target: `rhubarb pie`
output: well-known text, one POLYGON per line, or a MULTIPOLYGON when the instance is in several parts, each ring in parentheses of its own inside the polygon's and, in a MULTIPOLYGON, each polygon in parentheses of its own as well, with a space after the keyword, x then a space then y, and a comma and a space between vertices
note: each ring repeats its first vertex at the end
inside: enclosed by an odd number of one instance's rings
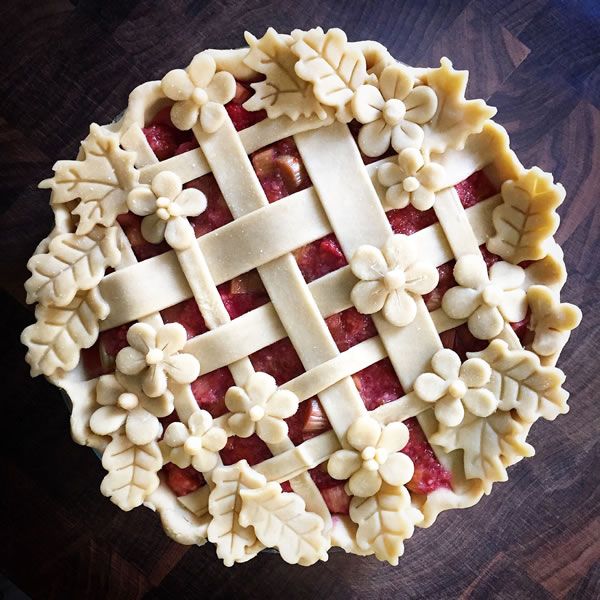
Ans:
POLYGON ((142 505, 157 511, 167 534, 182 544, 213 543, 226 566, 249 560, 264 548, 275 548, 286 562, 307 565, 326 559, 332 547, 396 564, 415 527, 429 527, 443 510, 470 507, 507 477, 507 467, 535 453, 526 436, 537 419, 551 420, 568 410, 563 373, 555 366, 560 352, 582 317, 579 309, 559 298, 567 276, 561 250, 554 239, 565 189, 539 168, 525 168, 510 149, 506 131, 491 120, 496 111, 482 100, 465 100, 467 76, 444 57, 436 68, 415 68, 396 61, 379 42, 349 42, 343 31, 315 29, 282 34, 270 28, 260 39, 247 32, 245 49, 201 51, 189 64, 134 89, 122 117, 107 125, 92 124, 75 160, 60 160, 39 187, 50 189, 55 225, 28 263, 27 301, 36 304, 36 321, 21 334, 33 376, 42 374, 66 392, 72 404, 73 440, 98 450, 106 473, 99 490, 125 512, 142 505))

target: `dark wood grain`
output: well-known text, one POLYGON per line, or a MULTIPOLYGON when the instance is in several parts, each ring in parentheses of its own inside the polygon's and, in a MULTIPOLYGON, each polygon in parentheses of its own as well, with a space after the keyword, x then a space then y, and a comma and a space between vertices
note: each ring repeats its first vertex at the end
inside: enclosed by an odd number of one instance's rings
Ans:
POLYGON ((598 332, 600 328, 599 194, 600 186, 600 4, 595 0, 568 2, 553 0, 431 0, 366 2, 359 0, 223 0, 218 2, 95 0, 14 0, 4 3, 0 33, 0 174, 2 178, 0 256, 2 335, 2 435, 0 439, 0 572, 34 598, 200 598, 478 598, 600 598, 600 478, 598 332), (47 193, 35 188, 57 158, 72 158, 91 121, 105 122, 123 109, 130 89, 188 61, 195 52, 207 47, 240 46, 244 28, 260 35, 270 24, 283 31, 317 25, 344 27, 351 39, 379 39, 398 57, 413 64, 436 64, 444 54, 472 73, 471 92, 499 108, 497 120, 507 128, 522 162, 553 171, 569 193, 560 211, 563 221, 559 234, 570 275, 563 297, 582 306, 586 318, 561 358, 571 393, 571 412, 554 423, 538 423, 530 434, 538 456, 510 468, 510 479, 473 509, 442 514, 433 528, 417 531, 398 567, 340 553, 308 570, 286 565, 277 557, 267 554, 227 571, 216 558, 212 547, 186 548, 166 539, 155 515, 143 508, 124 514, 99 494, 102 466, 90 450, 76 447, 69 438, 68 413, 57 390, 42 380, 30 380, 17 336, 33 317, 24 304, 25 263, 35 246, 51 227, 47 193))

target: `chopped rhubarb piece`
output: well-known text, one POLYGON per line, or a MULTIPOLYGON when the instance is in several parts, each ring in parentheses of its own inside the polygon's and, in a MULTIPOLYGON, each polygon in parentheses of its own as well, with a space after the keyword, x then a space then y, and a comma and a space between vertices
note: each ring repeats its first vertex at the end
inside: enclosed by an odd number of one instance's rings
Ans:
POLYGON ((143 218, 130 212, 118 216, 117 221, 121 226, 131 245, 134 253, 140 262, 147 259, 164 253, 170 250, 169 245, 165 242, 158 244, 152 244, 144 239, 141 232, 141 223, 143 218))
POLYGON ((115 358, 119 351, 127 346, 128 346, 127 337, 127 333, 131 323, 129 323, 103 331, 99 335, 100 356, 102 357, 103 352, 109 357, 115 358))
POLYGON ((293 492, 292 486, 291 485, 289 481, 285 481, 280 484, 283 492, 287 492, 288 493, 293 492))
POLYGON ((218 290, 230 317, 233 319, 268 302, 269 298, 256 270, 219 285, 218 290))
POLYGON ((376 330, 372 319, 367 315, 361 315, 355 308, 351 308, 344 311, 332 315, 326 319, 326 323, 340 351, 344 352, 351 347, 376 335, 376 330))
POLYGON ((447 290, 456 285, 453 272, 455 261, 450 261, 437 267, 439 278, 438 284, 435 289, 422 297, 429 311, 433 311, 440 308, 443 295, 445 294, 447 290))
POLYGON ((236 81, 236 91, 234 97, 231 101, 236 104, 242 104, 245 102, 253 95, 254 91, 249 85, 238 81, 236 81))
POLYGON ((191 298, 171 307, 164 309, 161 313, 163 320, 167 323, 179 323, 183 325, 186 330, 188 339, 208 331, 195 299, 191 298))
POLYGON ((230 465, 244 459, 251 465, 255 465, 272 457, 272 455, 265 443, 259 438, 256 433, 247 438, 243 438, 236 436, 229 437, 226 445, 220 452, 221 457, 225 465, 230 465))
POLYGON ((178 145, 173 155, 179 155, 192 150, 198 147, 198 143, 196 139, 184 142, 178 145))
POLYGON ((171 128, 176 129, 172 121, 170 116, 172 105, 168 105, 159 110, 152 118, 147 125, 157 125, 166 126, 171 128))
POLYGON ((320 465, 309 470, 310 475, 317 487, 321 490, 326 489, 337 486, 341 483, 344 485, 345 481, 338 480, 331 477, 327 471, 326 466, 326 462, 320 465))
POLYGON ((174 493, 179 497, 187 495, 195 491, 201 487, 206 483, 202 475, 191 466, 183 469, 172 463, 168 463, 164 465, 162 470, 166 477, 167 484, 174 493))
POLYGON ((307 440, 328 430, 331 428, 328 418, 324 412, 320 403, 315 397, 306 401, 302 404, 308 407, 307 415, 302 430, 303 440, 307 440))
POLYGON ((347 264, 338 241, 334 234, 330 234, 322 238, 304 246, 294 251, 294 256, 305 279, 308 283, 340 268, 347 264))
POLYGON ((447 488, 451 489, 451 474, 439 463, 420 426, 415 418, 411 418, 404 422, 409 431, 409 440, 406 446, 401 451, 409 456, 413 462, 415 468, 413 477, 407 486, 410 491, 420 494, 427 494, 441 488, 447 488))
POLYGON ((232 221, 232 216, 214 177, 211 173, 186 183, 184 187, 198 189, 205 194, 207 201, 207 208, 203 213, 196 217, 190 217, 189 220, 194 229, 197 238, 232 221))
POLYGON ((228 412, 224 401, 225 395, 228 389, 235 384, 228 367, 223 367, 209 373, 202 375, 191 384, 192 392, 199 406, 210 413, 215 418, 220 416, 228 412))
POLYGON ((463 361, 466 360, 466 352, 477 352, 482 350, 490 343, 485 340, 480 340, 474 337, 469 330, 467 322, 457 327, 444 333, 441 337, 442 342, 444 346, 455 351, 463 361))
POLYGON ((98 340, 92 347, 81 350, 81 361, 85 374, 88 379, 92 379, 107 373, 111 370, 106 363, 101 360, 100 349, 100 344, 98 340))
POLYGON ((367 410, 372 410, 383 404, 395 400, 404 395, 404 392, 391 363, 387 357, 353 375, 355 383, 367 410))
POLYGON ((304 369, 300 360, 290 340, 286 338, 258 351, 250 356, 251 361, 256 371, 260 371, 268 373, 274 377, 279 386, 303 373, 304 369))
POLYGON ((401 234, 410 235, 435 223, 437 219, 435 212, 431 209, 424 211, 419 211, 410 204, 404 208, 391 210, 386 213, 394 233, 401 234))
POLYGON ((345 490, 345 484, 339 482, 336 486, 320 490, 323 498, 329 510, 332 514, 341 514, 345 515, 349 514, 350 497, 345 490))
POLYGON ((493 185, 487 177, 484 172, 480 170, 474 173, 465 180, 459 183, 454 187, 464 208, 468 208, 475 205, 479 202, 492 196, 497 193, 497 189, 493 185))
POLYGON ((248 111, 243 106, 232 101, 224 106, 236 130, 240 131, 249 127, 265 119, 266 117, 266 111, 262 110, 258 111, 248 111))
POLYGON ((162 161, 174 155, 179 145, 174 128, 164 125, 155 124, 144 128, 142 130, 152 150, 158 159, 162 161))

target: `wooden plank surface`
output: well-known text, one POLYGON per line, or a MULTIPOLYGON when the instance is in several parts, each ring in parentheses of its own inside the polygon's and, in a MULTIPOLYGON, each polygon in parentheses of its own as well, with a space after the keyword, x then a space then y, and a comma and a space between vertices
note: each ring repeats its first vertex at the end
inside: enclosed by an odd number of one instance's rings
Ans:
POLYGON ((2 177, 0 257, 3 395, 0 446, 0 571, 32 598, 109 598, 423 598, 600 598, 600 370, 598 366, 598 332, 600 328, 600 263, 598 259, 600 222, 600 4, 595 0, 569 2, 554 0, 437 0, 375 1, 309 0, 192 2, 183 0, 142 1, 124 0, 5 0, 0 29, 0 173, 2 177), (434 65, 445 54, 459 67, 471 69, 470 95, 484 97, 499 109, 497 120, 507 128, 522 162, 552 171, 568 190, 558 238, 563 245, 570 276, 562 296, 582 307, 585 319, 564 353, 561 364, 568 375, 572 412, 553 423, 537 423, 531 435, 538 456, 510 468, 510 479, 473 509, 444 513, 433 527, 416 533, 398 567, 340 553, 308 570, 285 565, 278 557, 266 554, 226 571, 209 545, 190 549, 171 542, 163 534, 157 518, 145 508, 124 514, 98 493, 103 470, 93 453, 70 442, 67 411, 58 392, 43 380, 29 380, 18 333, 33 317, 23 303, 26 259, 51 226, 47 192, 35 189, 56 159, 74 157, 91 121, 106 122, 123 109, 130 89, 185 63, 203 48, 241 45, 244 28, 260 35, 270 24, 283 31, 317 25, 343 27, 351 39, 379 39, 399 58, 412 64, 434 65))

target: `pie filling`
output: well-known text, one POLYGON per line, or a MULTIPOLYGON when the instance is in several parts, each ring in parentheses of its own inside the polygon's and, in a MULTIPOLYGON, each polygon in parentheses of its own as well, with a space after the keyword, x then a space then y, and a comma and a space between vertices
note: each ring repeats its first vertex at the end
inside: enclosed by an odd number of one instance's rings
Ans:
MULTIPOLYGON (((252 153, 251 162, 270 203, 311 186, 311 182, 293 139, 287 138, 252 153)), ((402 451, 410 457, 415 467, 414 474, 407 486, 414 494, 428 494, 440 488, 452 488, 451 475, 437 459, 416 418, 405 420, 410 435, 408 443, 402 451)), ((372 410, 405 394, 387 357, 352 376, 366 408, 372 410)), ((295 251, 294 256, 306 281, 311 282, 346 265, 347 261, 334 234, 330 234, 295 251)), ((143 131, 157 158, 164 160, 198 146, 191 131, 181 132, 170 121, 170 106, 158 112, 143 131)), ((229 315, 233 319, 268 302, 269 298, 257 273, 253 270, 217 287, 229 315)), ((304 369, 290 341, 286 338, 260 350, 250 357, 255 369, 272 375, 279 386, 303 373, 304 369)), ((189 218, 197 238, 233 220, 212 173, 184 184, 201 190, 207 197, 207 209, 198 217, 189 218)), ((354 307, 326 318, 327 325, 341 353, 377 334, 371 316, 360 314, 354 307)), ((225 393, 235 382, 226 366, 199 377, 191 386, 199 406, 215 417, 226 414, 225 393)), ((113 370, 115 355, 127 345, 126 335, 129 324, 101 332, 98 344, 85 353, 86 367, 91 377, 113 370)), ((290 439, 297 445, 332 428, 317 398, 312 398, 302 403, 296 414, 287 419, 290 439)), ((229 465, 245 458, 252 466, 272 456, 267 446, 257 435, 246 438, 231 436, 220 454, 224 464, 229 465)), ((347 482, 333 479, 321 465, 309 471, 332 514, 348 514, 350 497, 344 489, 347 482)), ((386 214, 395 233, 410 235, 437 222, 434 210, 419 211, 409 204, 406 208, 389 210, 386 214)), ((165 323, 177 322, 185 326, 189 339, 208 331, 194 298, 160 311, 165 323)), ((139 261, 164 253, 170 249, 166 242, 154 244, 145 241, 140 232, 141 217, 129 212, 118 217, 139 261)), ((498 192, 483 172, 479 170, 455 187, 463 207, 468 208, 498 192)), ((178 497, 191 493, 205 484, 204 477, 190 466, 183 469, 169 462, 162 468, 167 483, 178 497)), ((237 95, 225 107, 238 131, 250 126, 265 118, 264 114, 248 112, 242 105, 253 93, 246 83, 237 82, 237 95)), ((487 343, 472 336, 465 324, 441 334, 442 343, 465 359, 467 352, 483 350, 487 343)), ((453 275, 454 260, 438 267, 439 284, 423 298, 430 312, 439 308, 443 294, 456 284, 453 275)), ((488 268, 501 258, 487 251, 484 244, 481 249, 488 268)), ((511 324, 520 338, 528 332, 526 320, 511 324)), ((178 419, 174 413, 161 421, 164 427, 178 419)), ((380 160, 362 155, 365 163, 380 160)), ((283 482, 284 489, 291 489, 288 482, 283 482)))

